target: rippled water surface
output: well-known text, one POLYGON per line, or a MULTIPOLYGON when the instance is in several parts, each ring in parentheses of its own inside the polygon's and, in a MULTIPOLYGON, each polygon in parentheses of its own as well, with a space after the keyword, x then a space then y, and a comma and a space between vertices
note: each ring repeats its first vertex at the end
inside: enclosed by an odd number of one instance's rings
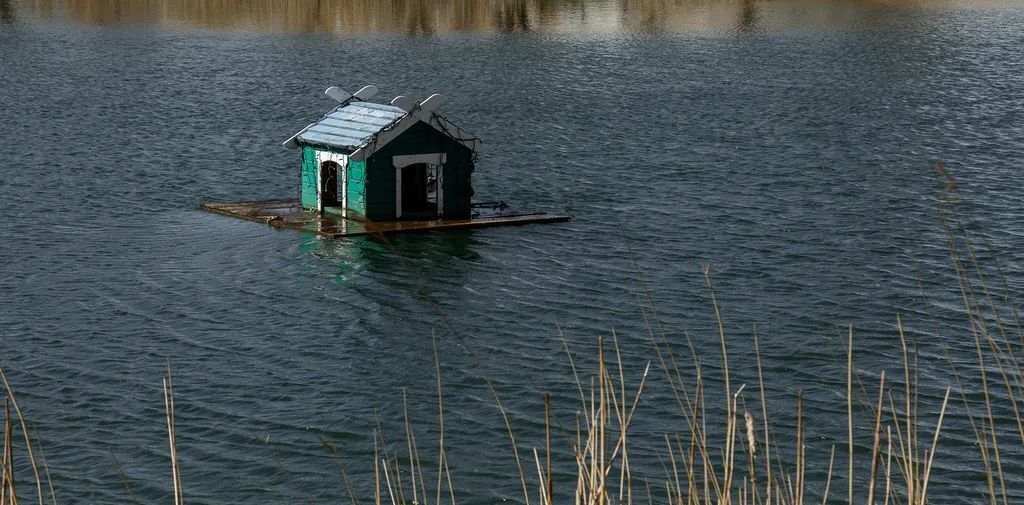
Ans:
MULTIPOLYGON (((552 391, 556 417, 570 430, 575 392, 554 323, 558 320, 584 365, 597 337, 615 329, 634 377, 653 355, 640 306, 638 265, 670 335, 682 349, 686 332, 715 376, 719 341, 701 265, 710 265, 734 358, 734 384, 755 383, 750 334, 757 323, 779 436, 789 436, 796 391, 807 396, 809 480, 820 483, 831 445, 845 438, 844 342, 848 324, 854 325, 857 368, 870 392, 880 371, 901 375, 895 319, 901 313, 921 347, 922 411, 932 421, 950 377, 941 344, 968 371, 974 359, 936 208, 943 182, 931 162, 944 159, 964 192, 967 222, 979 245, 997 255, 1012 293, 1024 286, 1021 167, 1024 156, 1024 7, 1010 2, 623 2, 218 2, 0 2, 0 358, 41 438, 62 503, 128 502, 109 449, 118 455, 135 494, 146 502, 169 501, 170 483, 160 378, 168 358, 175 368, 179 454, 187 498, 193 503, 325 503, 346 495, 322 438, 334 439, 359 490, 369 492, 373 430, 378 420, 392 441, 400 440, 402 387, 424 448, 437 440, 432 335, 436 331, 445 385, 449 455, 464 504, 520 499, 518 481, 500 416, 472 356, 479 358, 506 404, 525 451, 542 445, 543 391, 552 391), (572 214, 570 223, 370 239, 325 240, 197 211, 200 202, 280 197, 293 195, 299 160, 279 144, 331 105, 321 90, 334 83, 350 89, 376 83, 385 95, 445 93, 445 115, 488 142, 473 180, 478 198, 572 214)), ((970 425, 953 409, 929 491, 937 504, 979 499, 983 483, 970 425)), ((635 472, 662 483, 661 432, 685 429, 661 375, 655 374, 637 420, 635 472)), ((1003 460, 1015 497, 1024 496, 1022 448, 1010 446, 1003 460)), ((571 487, 572 461, 557 467, 563 492, 571 487)))

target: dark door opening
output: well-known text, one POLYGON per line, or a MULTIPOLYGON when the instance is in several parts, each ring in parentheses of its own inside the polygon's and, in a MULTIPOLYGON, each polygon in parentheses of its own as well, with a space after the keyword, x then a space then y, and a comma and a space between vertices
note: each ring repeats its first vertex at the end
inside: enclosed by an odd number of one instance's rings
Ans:
POLYGON ((438 166, 424 163, 407 165, 401 169, 401 204, 402 214, 424 214, 437 215, 437 198, 438 166))
POLYGON ((327 161, 320 164, 321 200, 323 207, 336 207, 340 205, 338 197, 338 178, 340 165, 333 161, 327 161))

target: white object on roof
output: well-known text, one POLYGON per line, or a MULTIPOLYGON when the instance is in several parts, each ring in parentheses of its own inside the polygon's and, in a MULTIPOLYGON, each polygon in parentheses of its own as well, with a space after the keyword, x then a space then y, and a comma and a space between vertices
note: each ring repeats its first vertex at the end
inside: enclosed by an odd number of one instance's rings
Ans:
POLYGON ((286 147, 295 148, 303 144, 309 144, 343 149, 353 151, 349 157, 352 161, 363 161, 421 120, 471 150, 479 150, 480 141, 442 118, 434 112, 445 102, 445 96, 436 93, 419 103, 405 96, 397 96, 390 105, 361 101, 376 94, 377 88, 373 86, 366 86, 352 95, 334 86, 324 92, 341 103, 335 108, 285 142, 286 147))
POLYGON ((343 103, 349 100, 353 96, 339 87, 335 86, 331 86, 324 91, 325 95, 335 100, 340 103, 343 103))
POLYGON ((372 85, 367 85, 362 88, 353 94, 350 94, 341 88, 336 86, 331 86, 325 90, 325 94, 340 103, 344 103, 350 100, 354 97, 360 100, 368 100, 377 94, 378 88, 372 85))
POLYGON ((407 112, 412 110, 416 106, 416 102, 410 98, 403 95, 399 95, 394 98, 390 103, 392 105, 400 108, 407 112))

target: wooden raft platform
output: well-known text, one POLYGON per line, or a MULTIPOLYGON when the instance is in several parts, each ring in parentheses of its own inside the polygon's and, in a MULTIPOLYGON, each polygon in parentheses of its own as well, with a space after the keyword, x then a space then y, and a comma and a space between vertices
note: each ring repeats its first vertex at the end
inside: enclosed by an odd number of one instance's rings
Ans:
POLYGON ((563 222, 570 220, 569 216, 537 212, 517 212, 500 205, 484 204, 474 204, 472 218, 467 220, 452 220, 446 219, 407 221, 382 221, 378 222, 347 218, 335 213, 319 213, 302 209, 296 199, 282 199, 248 202, 222 203, 203 203, 200 209, 237 218, 264 223, 272 227, 287 228, 328 237, 348 237, 364 235, 474 228, 537 223, 563 222))

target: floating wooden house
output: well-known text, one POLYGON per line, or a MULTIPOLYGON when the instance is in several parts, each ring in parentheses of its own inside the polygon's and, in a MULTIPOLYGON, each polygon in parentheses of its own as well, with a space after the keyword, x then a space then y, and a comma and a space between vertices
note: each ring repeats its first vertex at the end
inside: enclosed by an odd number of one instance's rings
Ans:
POLYGON ((301 156, 296 165, 299 186, 296 199, 233 203, 212 203, 201 205, 206 210, 280 226, 301 229, 328 236, 346 236, 375 233, 488 226, 534 222, 566 221, 569 217, 536 212, 511 211, 503 202, 473 204, 472 176, 481 141, 436 113, 445 97, 435 94, 420 102, 399 95, 387 104, 368 101, 378 92, 375 86, 366 86, 351 95, 337 87, 328 88, 324 93, 338 102, 328 112, 284 142, 285 147, 300 150, 301 156))
POLYGON ((387 105, 366 101, 376 93, 376 87, 366 86, 351 96, 334 86, 325 92, 340 104, 285 142, 285 147, 302 149, 300 185, 300 201, 303 208, 340 213, 350 218, 363 218, 375 221, 442 219, 469 219, 471 215, 472 173, 480 141, 434 112, 445 99, 436 94, 419 103, 399 95, 387 105))

